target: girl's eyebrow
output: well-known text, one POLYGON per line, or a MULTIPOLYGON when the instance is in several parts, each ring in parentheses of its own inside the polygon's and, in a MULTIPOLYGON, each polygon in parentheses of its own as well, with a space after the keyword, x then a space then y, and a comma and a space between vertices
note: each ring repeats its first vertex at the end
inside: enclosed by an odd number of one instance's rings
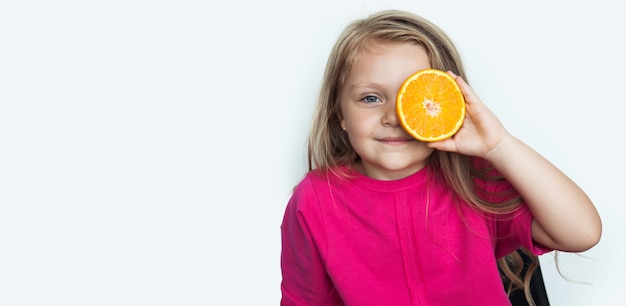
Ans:
POLYGON ((360 83, 356 82, 358 83, 354 83, 349 86, 349 89, 353 90, 357 89, 361 89, 365 88, 370 89, 380 89, 385 87, 381 84, 373 82, 366 82, 360 83))

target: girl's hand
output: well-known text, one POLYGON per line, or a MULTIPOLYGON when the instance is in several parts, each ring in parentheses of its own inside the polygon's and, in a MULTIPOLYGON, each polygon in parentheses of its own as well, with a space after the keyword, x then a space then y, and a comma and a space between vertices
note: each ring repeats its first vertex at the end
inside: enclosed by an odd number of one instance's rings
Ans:
POLYGON ((437 142, 428 143, 429 147, 439 150, 456 152, 467 155, 482 157, 488 159, 489 155, 501 145, 510 135, 497 118, 482 102, 467 83, 460 77, 449 71, 447 72, 454 78, 459 86, 465 98, 466 106, 466 116, 463 124, 461 128, 453 137, 437 142))

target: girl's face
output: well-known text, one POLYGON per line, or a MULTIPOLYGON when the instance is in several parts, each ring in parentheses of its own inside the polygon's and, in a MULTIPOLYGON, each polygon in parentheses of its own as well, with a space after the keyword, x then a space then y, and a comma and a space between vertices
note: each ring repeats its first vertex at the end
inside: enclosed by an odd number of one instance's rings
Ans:
POLYGON ((432 153, 433 149, 427 147, 425 143, 415 140, 402 128, 397 117, 395 103, 397 92, 404 80, 418 70, 430 68, 429 59, 424 48, 416 44, 370 41, 367 49, 356 60, 340 95, 341 117, 341 124, 347 133, 352 146, 361 159, 356 168, 367 176, 381 180, 393 180, 403 178, 416 172, 425 166, 427 157, 432 153))

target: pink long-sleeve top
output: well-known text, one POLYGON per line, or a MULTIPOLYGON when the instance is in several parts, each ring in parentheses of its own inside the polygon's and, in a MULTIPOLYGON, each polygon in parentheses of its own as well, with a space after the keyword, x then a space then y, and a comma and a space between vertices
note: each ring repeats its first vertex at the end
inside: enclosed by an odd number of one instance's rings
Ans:
MULTIPOLYGON (((336 176, 331 172, 312 171, 298 184, 287 206, 281 228, 282 240, 281 266, 282 270, 281 305, 377 305, 438 305, 510 305, 497 268, 497 259, 523 246, 538 254, 551 251, 533 243, 531 236, 531 215, 525 204, 512 214, 494 215, 475 210, 457 197, 426 167, 411 176, 395 181, 379 181, 352 171, 354 177, 347 179, 336 176)), ((493 192, 507 187, 501 183, 477 182, 493 192)))

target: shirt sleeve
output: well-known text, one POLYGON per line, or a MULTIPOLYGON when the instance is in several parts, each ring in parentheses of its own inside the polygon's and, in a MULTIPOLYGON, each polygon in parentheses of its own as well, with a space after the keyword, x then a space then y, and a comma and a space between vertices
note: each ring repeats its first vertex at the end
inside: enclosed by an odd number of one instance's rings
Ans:
POLYGON ((496 257, 499 258, 515 251, 520 247, 524 247, 536 255, 541 255, 551 251, 551 249, 537 243, 532 238, 532 227, 533 217, 528 207, 523 203, 518 209, 511 213, 494 216, 497 220, 497 230, 496 257))
POLYGON ((281 306, 302 305, 343 305, 332 282, 326 272, 323 256, 325 241, 323 220, 320 214, 317 196, 310 182, 304 179, 296 188, 287 205, 281 227, 282 248, 281 253, 281 269, 282 273, 281 292, 281 306))
MULTIPOLYGON (((540 255, 552 251, 552 250, 535 242, 532 238, 532 223, 534 218, 529 208, 522 200, 519 207, 512 212, 504 214, 497 214, 490 216, 495 222, 495 237, 496 242, 495 251, 496 257, 499 258, 515 251, 521 247, 524 247, 536 255, 540 255)), ((494 180, 477 180, 475 182, 479 188, 478 191, 481 197, 494 203, 498 203, 514 199, 520 196, 510 183, 504 179, 494 180)), ((475 167, 482 168, 488 167, 488 163, 483 160, 477 159, 473 161, 475 167)), ((490 176, 497 177, 502 176, 494 169, 489 169, 490 176)))

